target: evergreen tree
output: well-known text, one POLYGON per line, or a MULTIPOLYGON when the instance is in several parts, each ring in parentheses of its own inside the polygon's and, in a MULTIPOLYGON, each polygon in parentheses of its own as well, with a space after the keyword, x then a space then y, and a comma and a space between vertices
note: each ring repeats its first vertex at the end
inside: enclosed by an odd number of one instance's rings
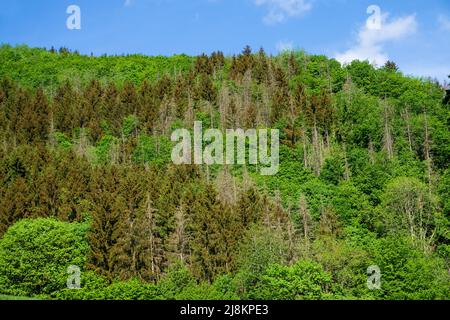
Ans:
POLYGON ((90 185, 90 203, 92 215, 92 226, 89 234, 90 252, 89 266, 95 270, 111 279, 117 276, 116 261, 118 256, 122 254, 119 240, 123 238, 126 231, 126 225, 127 218, 123 213, 126 209, 126 199, 121 195, 119 190, 120 182, 120 171, 113 167, 102 167, 94 171, 90 185))

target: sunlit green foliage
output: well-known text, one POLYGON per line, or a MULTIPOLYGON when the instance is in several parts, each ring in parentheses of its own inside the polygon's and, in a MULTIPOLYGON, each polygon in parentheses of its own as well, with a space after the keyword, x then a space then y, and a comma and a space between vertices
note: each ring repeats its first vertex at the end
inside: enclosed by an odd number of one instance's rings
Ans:
POLYGON ((443 102, 444 89, 432 80, 405 77, 392 61, 381 69, 359 60, 342 67, 336 60, 299 51, 267 56, 262 48, 256 55, 248 46, 238 56, 226 57, 220 52, 198 56, 148 57, 139 55, 90 57, 63 49, 57 51, 4 45, 0 49, 0 279, 0 294, 64 299, 448 299, 450 284, 450 180, 449 167, 450 152, 449 109, 443 102), (280 129, 280 166, 276 175, 262 177, 259 165, 173 165, 171 132, 183 127, 193 134, 193 121, 202 121, 203 129, 280 129), (81 267, 81 290, 66 289, 66 267, 72 263, 81 267), (380 267, 381 288, 369 289, 367 268, 374 265, 380 267))

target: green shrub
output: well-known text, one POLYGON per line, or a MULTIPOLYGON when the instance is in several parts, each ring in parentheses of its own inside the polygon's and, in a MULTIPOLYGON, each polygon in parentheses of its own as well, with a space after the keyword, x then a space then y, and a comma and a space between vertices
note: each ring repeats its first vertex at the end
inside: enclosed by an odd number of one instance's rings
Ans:
POLYGON ((378 265, 381 272, 381 289, 373 292, 380 298, 387 299, 411 300, 422 299, 448 299, 450 295, 450 277, 444 265, 444 261, 437 257, 430 254, 425 254, 412 243, 410 239, 396 236, 380 239, 373 244, 375 250, 373 264, 378 265))
POLYGON ((107 287, 104 291, 104 299, 111 300, 154 300, 159 298, 159 294, 158 289, 155 284, 146 284, 139 281, 139 280, 134 279, 124 282, 118 282, 114 283, 107 287))
POLYGON ((52 219, 24 219, 11 226, 0 241, 0 294, 31 296, 45 294, 60 290, 65 287, 68 278, 67 269, 70 265, 75 265, 81 268, 85 265, 88 245, 85 235, 88 227, 87 223, 70 223, 62 222, 52 219))
POLYGON ((108 285, 108 281, 104 278, 93 271, 86 271, 81 273, 81 284, 80 289, 70 289, 66 287, 61 290, 53 292, 50 296, 54 299, 65 300, 102 300, 106 299, 106 294, 105 290, 108 285))
POLYGON ((331 275, 323 270, 322 266, 314 261, 302 260, 291 266, 285 266, 277 264, 271 265, 261 276, 259 283, 255 286, 254 291, 249 295, 253 299, 282 300, 322 299, 329 297, 329 292, 331 285, 331 275))

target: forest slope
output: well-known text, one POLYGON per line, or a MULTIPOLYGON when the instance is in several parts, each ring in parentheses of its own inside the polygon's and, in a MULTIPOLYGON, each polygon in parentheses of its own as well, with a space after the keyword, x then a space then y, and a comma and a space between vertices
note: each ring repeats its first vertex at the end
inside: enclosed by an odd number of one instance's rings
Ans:
POLYGON ((178 299, 195 298, 294 299, 365 298, 388 299, 447 299, 450 295, 450 168, 449 106, 443 104, 444 90, 437 82, 403 76, 392 63, 378 69, 359 60, 343 67, 334 59, 292 51, 269 57, 262 49, 256 55, 247 47, 238 56, 226 57, 221 52, 195 57, 85 56, 62 49, 58 51, 3 45, 0 54, 0 294, 83 299, 178 299), (204 128, 275 128, 280 130, 280 171, 274 176, 261 176, 255 165, 173 165, 171 134, 177 128, 192 129, 195 120, 203 122, 204 128), (82 269, 82 290, 65 290, 68 266, 76 264, 82 269), (381 271, 381 288, 367 287, 367 268, 376 265, 381 271))

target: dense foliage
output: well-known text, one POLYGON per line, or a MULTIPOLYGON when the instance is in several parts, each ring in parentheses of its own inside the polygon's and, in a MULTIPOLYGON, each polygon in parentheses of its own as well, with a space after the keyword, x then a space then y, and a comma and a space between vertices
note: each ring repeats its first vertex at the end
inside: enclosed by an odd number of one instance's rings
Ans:
POLYGON ((67 275, 67 267, 73 265, 84 265, 86 261, 86 256, 88 249, 86 234, 87 227, 82 224, 66 223, 51 219, 40 219, 33 220, 24 219, 12 226, 4 236, 0 244, 0 285, 4 294, 29 296, 43 294, 49 294, 66 285, 67 275))
POLYGON ((433 81, 406 77, 390 65, 377 69, 366 62, 355 61, 344 67, 333 59, 292 51, 269 58, 262 49, 254 55, 248 47, 238 56, 224 57, 221 52, 195 57, 83 56, 63 48, 58 51, 3 45, 0 51, 0 294, 34 296, 59 299, 447 299, 450 295, 450 131, 450 112, 441 86, 433 81), (203 120, 203 128, 280 128, 280 170, 275 176, 261 176, 256 165, 172 165, 170 133, 177 128, 192 129, 194 120, 203 120), (66 288, 67 269, 71 264, 81 267, 81 290, 66 288), (372 291, 367 285, 369 266, 378 266, 381 272, 381 287, 372 291))

